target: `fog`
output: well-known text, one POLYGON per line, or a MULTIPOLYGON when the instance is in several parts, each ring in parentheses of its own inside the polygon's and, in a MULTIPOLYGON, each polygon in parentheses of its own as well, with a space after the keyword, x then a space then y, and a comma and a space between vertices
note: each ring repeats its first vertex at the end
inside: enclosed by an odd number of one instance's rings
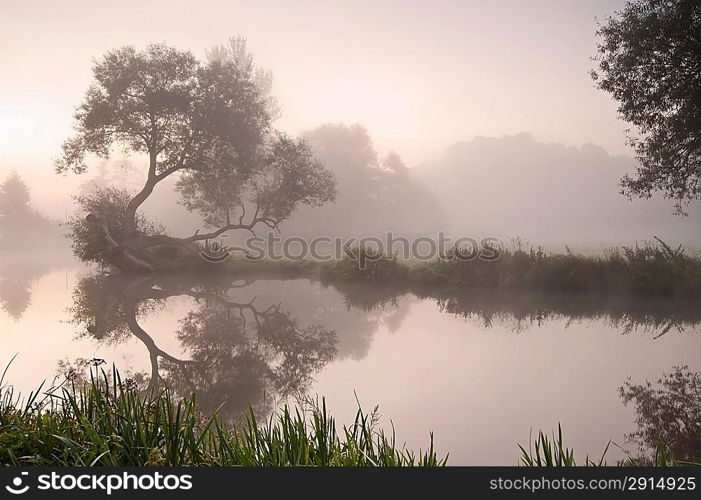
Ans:
POLYGON ((692 206, 688 217, 674 215, 671 201, 655 195, 650 199, 629 199, 620 193, 619 178, 635 169, 636 163, 630 156, 611 154, 596 144, 585 144, 578 146, 539 142, 527 133, 496 138, 477 137, 469 141, 458 142, 447 148, 443 157, 415 169, 416 177, 441 198, 443 208, 449 216, 449 226, 454 233, 496 237, 504 239, 520 238, 532 244, 544 246, 563 251, 566 245, 583 250, 594 250, 617 244, 630 244, 657 236, 665 240, 698 248, 701 244, 701 224, 698 204, 692 206))
MULTIPOLYGON (((691 206, 691 218, 673 216, 673 202, 659 199, 629 201, 619 194, 618 179, 636 165, 625 139, 626 124, 616 119, 616 105, 608 95, 595 89, 588 74, 595 49, 595 17, 603 17, 623 5, 622 1, 566 2, 559 1, 517 2, 294 2, 121 2, 118 8, 88 2, 7 3, 0 24, 0 63, 5 70, 0 81, 0 178, 16 169, 32 189, 34 206, 54 219, 63 219, 75 210, 70 197, 92 181, 121 184, 135 190, 145 175, 145 158, 94 160, 90 176, 54 175, 52 160, 59 155, 61 142, 70 134, 72 114, 90 82, 92 61, 110 49, 129 44, 139 47, 161 41, 198 55, 237 34, 245 37, 257 63, 274 73, 273 91, 282 111, 275 127, 307 137, 325 166, 337 174, 339 193, 336 205, 302 209, 280 228, 288 234, 372 234, 384 231, 413 235, 444 230, 466 236, 520 237, 534 244, 592 249, 659 236, 674 243, 699 246, 698 207, 691 206), (402 172, 386 166, 391 156, 402 172)), ((173 232, 187 234, 203 225, 198 217, 178 205, 171 178, 159 186, 143 208, 173 232)))
POLYGON ((2 409, 18 423, 4 435, 0 464, 241 465, 239 459, 310 465, 383 463, 412 458, 435 435, 439 454, 450 453, 450 464, 530 464, 531 440, 542 430, 537 462, 550 432, 561 426, 581 465, 613 443, 606 461, 623 465, 698 463, 701 365, 701 190, 700 173, 701 4, 690 0, 498 0, 230 0, 16 1, 3 1, 0 25, 0 348, 6 354, 2 409), (308 445, 285 429, 255 434, 275 436, 272 445, 218 425, 201 426, 201 416, 217 413, 224 425, 269 421, 271 426, 288 424, 271 417, 288 403, 309 412, 315 401, 325 408, 308 445), (352 436, 377 436, 378 457, 357 444, 329 447, 321 436, 351 424, 353 415, 367 415, 352 436), (119 391, 140 399, 115 398, 120 419, 102 418, 103 395, 119 391), (121 382, 87 390, 93 375, 110 366, 121 382), (86 395, 77 405, 54 404, 59 386, 86 395), (154 431, 124 439, 96 458, 93 452, 133 428, 154 431), (193 398, 170 420, 172 398, 193 398), (45 399, 31 389, 47 380, 45 399), (382 444, 380 429, 391 431, 392 443, 382 444), (327 399, 339 424, 326 418, 327 399), (99 422, 85 434, 84 421, 99 422))

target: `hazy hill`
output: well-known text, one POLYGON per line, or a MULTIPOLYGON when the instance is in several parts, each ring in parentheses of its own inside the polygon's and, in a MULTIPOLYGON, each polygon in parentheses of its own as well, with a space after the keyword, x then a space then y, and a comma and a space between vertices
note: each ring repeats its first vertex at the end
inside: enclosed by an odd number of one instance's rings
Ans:
POLYGON ((690 208, 690 217, 673 216, 673 202, 656 197, 648 200, 629 200, 620 194, 619 180, 624 173, 634 171, 635 159, 623 156, 611 156, 602 148, 591 144, 575 147, 537 142, 528 134, 495 138, 478 137, 470 141, 456 143, 448 148, 442 159, 412 169, 418 178, 439 197, 452 231, 469 235, 524 238, 533 243, 562 247, 566 244, 586 249, 621 243, 629 243, 656 235, 670 242, 701 247, 701 211, 698 203, 690 208))

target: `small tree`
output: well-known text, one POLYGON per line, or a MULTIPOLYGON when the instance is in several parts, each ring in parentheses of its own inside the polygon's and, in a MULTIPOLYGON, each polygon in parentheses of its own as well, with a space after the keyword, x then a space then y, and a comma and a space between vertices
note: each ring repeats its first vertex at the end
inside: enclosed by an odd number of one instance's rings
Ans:
POLYGON ((334 200, 335 179, 314 157, 305 143, 274 130, 271 125, 272 104, 265 74, 257 70, 240 39, 234 39, 228 47, 217 48, 206 62, 200 62, 190 53, 162 45, 151 45, 141 52, 127 46, 107 53, 93 68, 94 80, 75 115, 77 134, 64 143, 62 156, 56 163, 57 171, 82 173, 87 170, 86 155, 91 154, 107 159, 117 146, 131 154, 142 154, 148 158, 147 178, 143 187, 122 206, 107 203, 124 199, 104 190, 101 203, 93 195, 77 199, 88 213, 85 219, 74 219, 71 225, 75 248, 85 248, 86 244, 74 241, 90 234, 92 248, 90 255, 124 270, 154 270, 157 259, 154 249, 166 245, 181 247, 212 238, 231 230, 253 230, 260 225, 275 229, 301 205, 316 206, 334 200), (158 230, 143 231, 136 213, 161 181, 174 174, 179 175, 178 187, 186 207, 200 212, 213 231, 182 237, 171 237, 158 230), (110 210, 95 210, 95 205, 110 206, 110 210))
POLYGON ((654 191, 662 191, 666 197, 676 200, 677 213, 685 213, 684 208, 691 200, 701 198, 701 3, 696 0, 637 0, 628 2, 622 10, 599 26, 597 34, 601 39, 595 59, 599 68, 591 73, 599 88, 611 94, 619 103, 618 111, 622 118, 635 126, 641 135, 628 138, 636 151, 640 164, 635 177, 625 176, 622 180, 623 193, 631 197, 650 197, 654 191))
POLYGON ((31 212, 30 201, 30 192, 27 186, 16 171, 12 171, 8 177, 0 184, 0 217, 13 218, 25 216, 31 212))
POLYGON ((57 222, 51 220, 45 217, 33 207, 29 188, 17 172, 13 171, 0 185, 0 247, 4 249, 29 249, 42 248, 48 243, 52 244, 60 240, 57 222))

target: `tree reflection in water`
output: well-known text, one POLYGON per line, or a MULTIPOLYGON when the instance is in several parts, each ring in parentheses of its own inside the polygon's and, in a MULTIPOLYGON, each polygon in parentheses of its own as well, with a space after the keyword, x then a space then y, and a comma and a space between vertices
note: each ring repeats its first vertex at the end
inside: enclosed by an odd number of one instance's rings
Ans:
POLYGON ((345 283, 317 283, 307 280, 243 280, 232 282, 230 277, 213 275, 187 276, 160 275, 138 276, 123 275, 91 275, 82 279, 75 289, 71 315, 80 332, 104 344, 120 342, 134 335, 148 350, 151 370, 133 375, 145 388, 169 387, 179 395, 188 396, 194 392, 203 411, 214 411, 224 402, 222 416, 234 418, 245 412, 250 404, 259 415, 268 414, 277 401, 305 391, 317 373, 331 361, 346 358, 361 359, 367 354, 375 332, 382 326, 389 331, 398 331, 413 302, 419 299, 435 301, 440 311, 466 318, 475 317, 486 330, 498 324, 519 332, 555 319, 598 321, 623 334, 639 330, 656 337, 675 330, 696 331, 701 320, 701 307, 679 300, 648 299, 536 293, 503 293, 449 289, 411 289, 401 286, 373 286, 345 283), (145 318, 159 314, 173 297, 187 297, 191 305, 181 318, 174 334, 180 347, 178 356, 161 348, 143 326, 145 318))
POLYGON ((71 309, 73 323, 83 326, 82 334, 89 335, 103 342, 117 342, 132 334, 146 346, 150 359, 150 373, 140 375, 150 391, 166 385, 180 395, 196 394, 199 406, 204 411, 212 411, 225 403, 220 412, 226 417, 234 417, 247 410, 249 404, 260 414, 266 414, 275 398, 286 398, 306 388, 315 373, 336 356, 335 333, 319 325, 303 325, 279 304, 259 307, 254 297, 245 303, 231 300, 230 291, 245 289, 249 282, 231 283, 209 279, 200 281, 174 277, 138 277, 118 275, 114 276, 93 276, 82 279, 74 293, 74 304, 71 309), (196 306, 182 318, 175 335, 188 357, 181 359, 162 350, 140 324, 143 319, 163 308, 167 298, 185 295, 195 300, 196 306))
POLYGON ((55 269, 72 265, 72 260, 60 248, 57 252, 44 251, 0 252, 0 309, 15 321, 20 321, 32 301, 32 290, 36 282, 55 269))

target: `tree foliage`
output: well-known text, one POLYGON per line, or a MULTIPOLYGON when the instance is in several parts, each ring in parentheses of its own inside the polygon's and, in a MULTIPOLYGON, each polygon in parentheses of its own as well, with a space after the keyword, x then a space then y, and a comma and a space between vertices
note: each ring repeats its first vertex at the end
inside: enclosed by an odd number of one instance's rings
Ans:
MULTIPOLYGON (((73 198, 76 205, 82 209, 67 221, 68 235, 71 241, 74 255, 83 261, 101 264, 107 261, 106 251, 101 238, 93 229, 90 223, 83 217, 81 213, 99 213, 103 215, 111 234, 120 234, 125 224, 126 212, 131 196, 129 192, 124 189, 108 186, 104 187, 96 185, 93 189, 80 194, 73 198)), ((136 214, 136 227, 139 234, 146 235, 155 235, 163 233, 163 228, 155 222, 140 214, 136 214)))
POLYGON ((359 125, 327 124, 305 133, 305 137, 321 162, 334 173, 338 186, 338 195, 334 203, 317 210, 305 210, 288 226, 299 234, 332 236, 341 235, 355 236, 366 235, 382 235, 389 231, 407 236, 431 233, 440 229, 443 217, 437 198, 419 181, 413 177, 397 153, 391 152, 383 158, 379 155, 366 129, 359 125))
MULTIPOLYGON (((87 171, 89 154, 108 159, 119 148, 128 155, 148 156, 147 178, 141 190, 127 199, 123 193, 103 191, 100 196, 109 195, 123 213, 120 222, 106 222, 106 214, 93 214, 90 221, 98 238, 107 242, 105 254, 126 267, 135 266, 150 269, 148 254, 141 252, 159 245, 187 244, 214 237, 225 231, 239 229, 253 230, 258 224, 275 228, 301 205, 316 206, 335 199, 334 177, 318 162, 304 141, 288 137, 271 126, 276 104, 270 93, 272 76, 255 66, 243 40, 239 38, 209 52, 207 61, 199 61, 191 53, 162 45, 151 45, 141 52, 129 46, 108 52, 93 68, 93 81, 75 115, 76 134, 63 144, 63 154, 55 164, 59 173, 87 171), (164 235, 145 235, 139 229, 138 209, 149 197, 158 183, 174 173, 179 175, 177 187, 187 208, 199 211, 213 232, 175 238, 164 235)), ((74 230, 73 235, 82 238, 88 235, 74 230)))
POLYGON ((664 374, 657 382, 657 387, 648 382, 644 384, 636 384, 629 380, 619 390, 625 404, 634 403, 637 415, 638 430, 630 435, 629 439, 638 445, 642 454, 643 461, 650 460, 646 455, 653 455, 661 446, 667 454, 672 454, 676 460, 701 462, 701 374, 692 372, 685 366, 675 368, 673 372, 664 374))
POLYGON ((635 177, 625 176, 622 181, 623 192, 630 197, 650 197, 656 190, 676 201, 677 213, 683 213, 690 200, 701 198, 701 4, 696 0, 636 0, 628 2, 622 10, 599 26, 597 33, 600 39, 597 57, 598 69, 591 74, 600 89, 610 93, 619 103, 618 111, 621 117, 634 125, 639 133, 630 137, 640 163, 635 177))

